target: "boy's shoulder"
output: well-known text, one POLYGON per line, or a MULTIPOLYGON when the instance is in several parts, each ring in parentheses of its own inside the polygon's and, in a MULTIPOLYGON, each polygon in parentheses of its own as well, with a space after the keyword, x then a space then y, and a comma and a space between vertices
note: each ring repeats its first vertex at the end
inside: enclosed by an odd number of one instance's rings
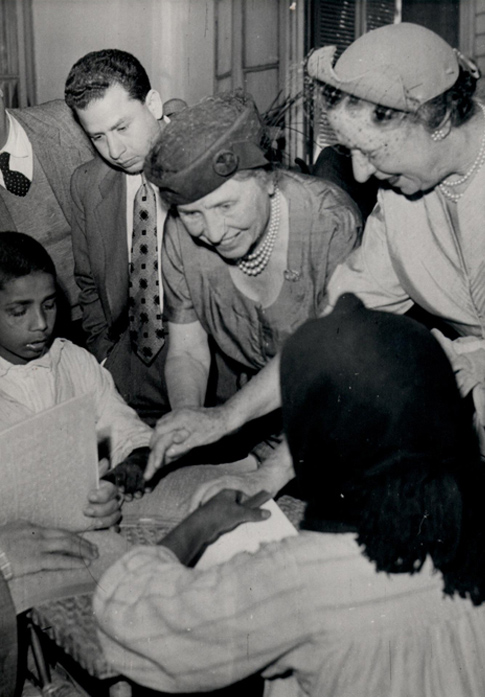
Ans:
POLYGON ((51 346, 49 352, 54 360, 71 359, 85 364, 93 362, 99 365, 94 356, 86 349, 65 338, 56 338, 51 346))

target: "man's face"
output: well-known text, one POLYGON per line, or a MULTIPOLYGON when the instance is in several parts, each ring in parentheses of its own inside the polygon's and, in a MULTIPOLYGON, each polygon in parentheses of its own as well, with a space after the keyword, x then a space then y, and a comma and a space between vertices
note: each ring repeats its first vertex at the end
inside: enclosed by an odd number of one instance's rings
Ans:
POLYGON ((80 122, 99 153, 108 163, 131 174, 142 171, 145 159, 158 136, 161 129, 159 120, 162 116, 162 106, 160 97, 154 89, 149 92, 144 102, 131 98, 126 89, 118 83, 108 88, 101 98, 93 101, 84 109, 78 109, 77 114, 80 122))
POLYGON ((41 356, 48 349, 53 334, 57 311, 55 282, 52 275, 42 272, 35 272, 6 282, 4 288, 0 290, 0 356, 13 364, 25 364, 41 356))

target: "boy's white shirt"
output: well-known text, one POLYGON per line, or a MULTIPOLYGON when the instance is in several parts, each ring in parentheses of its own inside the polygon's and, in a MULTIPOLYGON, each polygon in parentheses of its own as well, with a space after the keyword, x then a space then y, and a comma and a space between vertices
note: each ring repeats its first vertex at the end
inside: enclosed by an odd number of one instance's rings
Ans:
POLYGON ((98 442, 107 440, 109 445, 110 463, 113 468, 129 455, 132 450, 149 445, 152 431, 124 401, 117 391, 110 373, 100 365, 89 352, 64 339, 56 339, 48 352, 40 358, 23 365, 14 365, 0 357, 0 431, 28 418, 34 414, 79 395, 91 392, 94 397, 96 413, 96 430, 98 442))

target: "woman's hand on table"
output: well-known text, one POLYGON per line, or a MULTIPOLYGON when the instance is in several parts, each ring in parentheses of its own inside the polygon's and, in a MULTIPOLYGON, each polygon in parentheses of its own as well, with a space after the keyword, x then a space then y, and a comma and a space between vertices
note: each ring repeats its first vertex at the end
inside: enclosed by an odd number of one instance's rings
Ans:
POLYGON ((46 570, 57 570, 82 568, 98 557, 97 546, 77 534, 63 530, 35 525, 25 521, 17 521, 0 526, 0 550, 4 553, 10 563, 14 578, 46 570))
POLYGON ((256 471, 238 475, 232 475, 226 474, 200 485, 194 493, 190 501, 189 510, 192 511, 205 503, 219 492, 225 489, 234 489, 239 490, 249 497, 263 490, 273 497, 295 476, 291 456, 286 441, 282 441, 278 446, 256 471))
MULTIPOLYGON (((85 516, 93 519, 90 529, 101 529, 111 527, 118 523, 121 517, 121 507, 123 500, 123 496, 119 491, 116 485, 108 481, 100 480, 99 488, 91 490, 88 495, 88 504, 83 512, 85 516)), ((99 476, 102 477, 107 473, 109 467, 109 463, 105 458, 99 462, 99 476)))
POLYGON ((160 467, 173 461, 186 454, 194 448, 214 443, 230 432, 227 422, 226 413, 223 407, 204 408, 194 407, 187 407, 176 409, 160 419, 155 427, 150 444, 151 451, 145 473, 145 479, 149 481, 160 467))
MULTIPOLYGON (((218 495, 221 491, 228 490, 235 490, 240 492, 246 496, 250 497, 262 490, 264 479, 258 471, 240 475, 235 475, 225 474, 216 479, 204 483, 199 486, 191 498, 188 511, 192 512, 218 495)), ((269 492, 268 495, 273 496, 275 492, 269 492)))

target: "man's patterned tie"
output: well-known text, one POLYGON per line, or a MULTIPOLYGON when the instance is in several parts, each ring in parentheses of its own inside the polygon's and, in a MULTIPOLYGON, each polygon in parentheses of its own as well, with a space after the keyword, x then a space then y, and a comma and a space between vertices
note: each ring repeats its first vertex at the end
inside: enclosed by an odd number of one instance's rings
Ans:
POLYGON ((6 152, 0 153, 0 169, 3 175, 5 187, 9 192, 22 197, 26 195, 30 186, 30 180, 20 172, 10 170, 9 164, 10 158, 10 153, 6 152))
POLYGON ((164 333, 160 305, 160 293, 158 273, 157 215, 155 192, 149 184, 143 181, 135 196, 134 205, 134 218, 131 257, 129 289, 129 308, 130 336, 133 347, 138 355, 146 364, 150 364, 164 344, 164 333))

